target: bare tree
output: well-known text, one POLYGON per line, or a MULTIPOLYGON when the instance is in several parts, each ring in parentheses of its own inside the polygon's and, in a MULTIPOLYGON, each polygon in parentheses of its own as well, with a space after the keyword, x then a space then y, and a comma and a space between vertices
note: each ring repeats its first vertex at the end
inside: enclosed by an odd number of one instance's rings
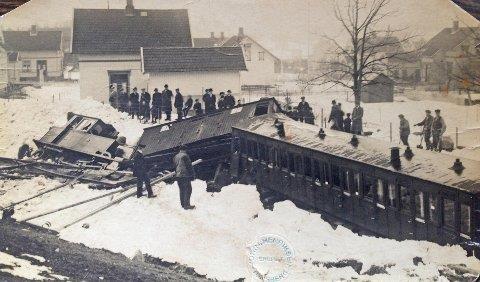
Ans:
POLYGON ((324 37, 330 41, 334 47, 332 54, 333 58, 323 63, 328 65, 327 70, 319 75, 312 78, 309 84, 324 84, 331 83, 352 89, 356 103, 360 101, 363 86, 378 74, 389 74, 397 67, 391 62, 394 57, 397 61, 414 51, 405 51, 401 46, 414 36, 400 35, 405 33, 406 28, 398 29, 382 26, 382 21, 386 18, 392 16, 395 12, 388 10, 389 0, 347 0, 340 2, 335 2, 335 16, 348 36, 348 43, 342 44, 334 38, 325 35, 324 37), (345 6, 340 4, 346 2, 345 6))

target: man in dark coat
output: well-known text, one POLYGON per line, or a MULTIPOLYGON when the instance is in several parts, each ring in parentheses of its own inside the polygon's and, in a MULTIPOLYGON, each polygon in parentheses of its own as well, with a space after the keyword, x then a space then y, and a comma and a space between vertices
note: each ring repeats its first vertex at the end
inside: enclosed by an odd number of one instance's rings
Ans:
POLYGON ((119 109, 118 94, 117 90, 116 90, 114 85, 110 85, 110 89, 109 100, 110 105, 114 108, 119 109))
POLYGON ((183 111, 183 106, 184 102, 183 99, 183 95, 181 94, 179 89, 178 88, 174 91, 176 91, 174 102, 174 107, 176 108, 177 114, 177 120, 182 120, 183 114, 182 109, 183 111))
POLYGON ((364 113, 359 101, 355 101, 355 106, 352 112, 352 126, 351 130, 353 134, 361 135, 363 130, 362 131, 363 123, 362 125, 363 113, 364 113))
POLYGON ((207 114, 210 113, 214 112, 216 109, 216 97, 213 93, 213 89, 209 88, 211 89, 207 89, 206 92, 202 97, 204 102, 205 107, 205 111, 207 114))
POLYGON ((343 121, 345 113, 344 112, 342 109, 342 104, 340 103, 338 103, 337 108, 337 112, 336 119, 335 123, 337 124, 337 129, 341 131, 343 131, 343 121))
POLYGON ((405 146, 409 146, 408 137, 409 139, 410 132, 410 128, 408 120, 406 120, 403 114, 401 114, 397 117, 399 117, 400 121, 399 131, 400 139, 405 146))
POLYGON ((171 102, 173 95, 172 91, 168 89, 168 85, 166 84, 162 93, 162 110, 166 115, 166 121, 171 121, 172 101, 171 102))
POLYGON ((442 137, 446 130, 446 124, 443 118, 440 114, 440 109, 436 109, 435 112, 435 117, 433 118, 431 130, 432 132, 432 149, 438 151, 442 151, 442 137))
POLYGON ((152 115, 152 123, 156 123, 161 117, 162 97, 162 93, 158 92, 158 88, 155 88, 154 91, 152 99, 152 111, 151 109, 152 115))
POLYGON ((203 113, 202 105, 201 104, 199 100, 200 99, 195 99, 195 103, 193 107, 194 111, 195 111, 195 115, 202 115, 203 113))
POLYGON ((187 117, 188 114, 193 105, 193 100, 191 95, 188 95, 188 98, 186 102, 185 103, 183 110, 183 116, 186 117, 187 117))
POLYGON ((333 126, 332 124, 331 129, 332 129, 338 130, 337 120, 338 112, 338 106, 335 100, 332 100, 332 105, 330 115, 328 120, 329 124, 332 120, 333 122, 333 126))
POLYGON ((142 117, 144 122, 148 122, 150 119, 150 106, 151 96, 147 91, 146 93, 145 88, 142 88, 142 91, 140 97, 140 114, 142 117))
POLYGON ((224 92, 220 92, 220 97, 218 101, 218 108, 219 110, 227 108, 226 107, 225 94, 224 92))
POLYGON ((426 110, 426 115, 422 122, 420 122, 414 125, 415 126, 423 126, 423 128, 422 132, 425 142, 427 151, 428 150, 430 150, 432 146, 430 141, 432 130, 431 132, 432 127, 433 117, 430 110, 426 110))
POLYGON ((133 174, 137 179, 137 198, 139 198, 144 195, 143 194, 143 185, 144 183, 148 194, 148 198, 152 198, 156 196, 153 193, 148 172, 148 167, 145 161, 143 153, 141 150, 137 150, 133 159, 133 174))
POLYGON ((186 151, 186 147, 182 145, 178 153, 173 160, 175 166, 176 178, 179 187, 180 193, 180 201, 182 208, 186 209, 194 209, 195 207, 190 204, 190 198, 192 191, 191 181, 195 179, 195 173, 193 167, 192 162, 189 156, 186 151))
POLYGON ((351 131, 351 125, 352 121, 350 117, 351 114, 350 113, 346 113, 347 117, 343 120, 343 127, 345 132, 350 133, 351 131))
POLYGON ((305 116, 306 118, 308 114, 310 109, 309 103, 305 101, 305 97, 301 97, 301 101, 298 105, 297 107, 298 113, 298 118, 300 122, 304 122, 305 116))
POLYGON ((235 107, 235 99, 233 95, 232 96, 232 92, 231 90, 227 90, 227 95, 226 93, 225 100, 226 108, 231 108, 235 107))
POLYGON ((119 110, 122 112, 128 112, 129 97, 126 91, 123 90, 122 87, 119 87, 118 94, 119 110))
POLYGON ((137 91, 137 87, 133 88, 133 92, 130 94, 129 101, 130 114, 133 120, 136 114, 137 118, 139 115, 139 94, 137 91))

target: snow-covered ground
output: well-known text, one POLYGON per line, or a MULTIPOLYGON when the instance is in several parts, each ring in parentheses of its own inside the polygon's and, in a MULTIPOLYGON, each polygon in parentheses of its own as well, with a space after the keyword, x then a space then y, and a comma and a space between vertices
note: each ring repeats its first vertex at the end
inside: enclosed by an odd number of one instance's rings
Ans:
MULTIPOLYGON (((180 208, 177 185, 156 184, 154 188, 157 199, 130 198, 102 212, 60 232, 60 237, 68 241, 79 242, 91 247, 103 248, 132 257, 139 251, 170 261, 194 267, 196 271, 209 277, 224 280, 252 277, 252 271, 248 263, 247 246, 255 242, 260 235, 275 234, 286 238, 296 255, 288 278, 296 281, 356 279, 373 281, 439 280, 445 280, 444 273, 453 271, 446 265, 463 265, 480 273, 480 261, 467 255, 459 246, 440 246, 429 242, 407 241, 399 242, 394 240, 360 236, 341 226, 334 229, 317 214, 298 209, 289 201, 277 203, 272 211, 263 209, 258 193, 254 186, 235 184, 223 188, 221 193, 210 194, 205 191, 206 183, 197 180, 193 184, 192 204, 196 205, 197 209, 186 211, 180 208), (351 267, 332 267, 328 265, 342 260, 351 260, 362 264, 359 274, 351 267), (365 273, 373 266, 384 268, 386 273, 371 276, 365 273), (415 264, 418 256, 422 262, 415 264), (84 223, 88 223, 88 228, 83 228, 84 223)), ((90 100, 79 101, 77 87, 53 85, 42 89, 28 89, 31 97, 26 100, 0 101, 4 106, 0 113, 0 133, 1 155, 15 156, 18 146, 34 137, 39 137, 53 124, 63 124, 68 111, 100 117, 115 126, 132 143, 140 136, 142 125, 100 103, 90 100), (59 101, 52 102, 52 94, 63 93, 59 101)), ((396 117, 401 110, 412 121, 421 118, 424 108, 442 108, 448 123, 461 123, 462 116, 448 112, 461 109, 454 105, 412 102, 408 101, 389 104, 365 105, 367 128, 374 128, 377 123, 380 131, 374 133, 374 138, 389 139, 384 130, 390 121, 396 122, 396 117), (381 113, 382 123, 375 117, 381 113)), ((19 219, 105 193, 106 191, 91 190, 83 183, 49 193, 17 206, 14 217, 19 219)), ((58 181, 38 177, 28 180, 0 181, 0 207, 58 185, 58 181)), ((34 220, 31 223, 54 229, 120 196, 106 198, 34 220)), ((332 96, 307 97, 319 114, 321 107, 328 108, 332 96)), ((341 97, 336 97, 349 112, 352 104, 344 102, 341 97)))
POLYGON ((5 272, 17 277, 20 277, 31 280, 50 280, 53 278, 57 280, 66 280, 69 278, 63 276, 52 273, 52 271, 49 267, 42 265, 46 260, 42 257, 26 254, 22 254, 19 258, 6 253, 0 251, 0 264, 4 265, 0 268, 0 272, 5 272), (35 260, 35 264, 32 264, 31 260, 35 260))

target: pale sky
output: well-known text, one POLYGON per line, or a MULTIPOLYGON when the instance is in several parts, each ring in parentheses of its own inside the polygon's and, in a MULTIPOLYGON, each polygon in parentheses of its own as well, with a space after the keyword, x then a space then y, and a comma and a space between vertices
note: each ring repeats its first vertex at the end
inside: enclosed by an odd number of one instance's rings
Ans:
MULTIPOLYGON (((266 47, 273 53, 282 58, 290 57, 295 54, 300 53, 306 54, 310 44, 310 52, 321 45, 323 33, 330 36, 339 36, 340 24, 335 21, 333 11, 334 0, 134 0, 135 8, 152 9, 168 9, 183 8, 189 10, 191 29, 194 37, 208 37, 213 30, 218 36, 222 30, 227 36, 236 34, 240 26, 244 27, 246 33, 266 47)), ((412 33, 430 38, 443 28, 451 26, 453 20, 460 20, 460 25, 479 26, 479 22, 448 0, 392 0, 389 9, 397 11, 396 15, 385 20, 385 26, 400 27, 408 26, 412 33)), ((6 15, 1 19, 3 28, 16 29, 27 29, 33 24, 43 27, 50 27, 71 24, 73 8, 107 8, 108 3, 113 8, 124 8, 127 0, 32 0, 6 15)))

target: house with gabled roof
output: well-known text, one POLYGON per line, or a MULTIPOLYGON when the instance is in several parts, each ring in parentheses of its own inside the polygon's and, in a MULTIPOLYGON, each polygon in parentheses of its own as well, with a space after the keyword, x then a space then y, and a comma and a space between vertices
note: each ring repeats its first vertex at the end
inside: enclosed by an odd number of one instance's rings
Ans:
POLYGON ((188 13, 186 9, 170 10, 152 10, 136 9, 133 5, 133 0, 127 0, 126 9, 75 9, 73 22, 72 53, 78 55, 80 74, 80 87, 81 97, 92 97, 101 101, 108 101, 109 85, 120 86, 129 93, 132 87, 144 88, 148 87, 148 77, 142 72, 141 63, 141 48, 182 47, 192 47, 192 43, 188 13))
POLYGON ((240 26, 238 34, 230 37, 226 37, 222 34, 218 39, 212 32, 210 38, 195 38, 194 41, 195 47, 240 47, 242 48, 246 64, 247 71, 241 71, 241 81, 242 89, 247 90, 263 90, 274 86, 276 82, 277 77, 281 70, 281 60, 255 40, 250 36, 246 35, 243 28, 240 26))
POLYGON ((183 94, 192 95, 199 95, 203 94, 206 87, 211 88, 216 92, 231 90, 234 93, 240 93, 240 72, 247 70, 241 47, 196 47, 192 48, 186 47, 169 47, 165 48, 142 48, 141 52, 142 64, 142 72, 148 75, 148 79, 149 85, 154 85, 160 89, 163 84, 167 83, 173 88, 179 88, 183 94))
POLYGON ((456 88, 458 80, 453 78, 461 75, 461 68, 480 68, 480 58, 477 53, 476 46, 480 37, 480 27, 460 27, 458 21, 453 21, 453 27, 445 28, 432 38, 422 47, 420 55, 422 68, 421 73, 422 82, 426 84, 438 86, 442 88, 456 88))
POLYGON ((37 30, 36 26, 32 25, 30 30, 26 31, 19 31, 7 30, 3 32, 4 49, 10 54, 8 61, 16 66, 16 62, 21 62, 20 67, 19 75, 18 79, 25 81, 39 81, 59 78, 62 76, 63 66, 62 31, 49 30, 51 31, 37 30))

